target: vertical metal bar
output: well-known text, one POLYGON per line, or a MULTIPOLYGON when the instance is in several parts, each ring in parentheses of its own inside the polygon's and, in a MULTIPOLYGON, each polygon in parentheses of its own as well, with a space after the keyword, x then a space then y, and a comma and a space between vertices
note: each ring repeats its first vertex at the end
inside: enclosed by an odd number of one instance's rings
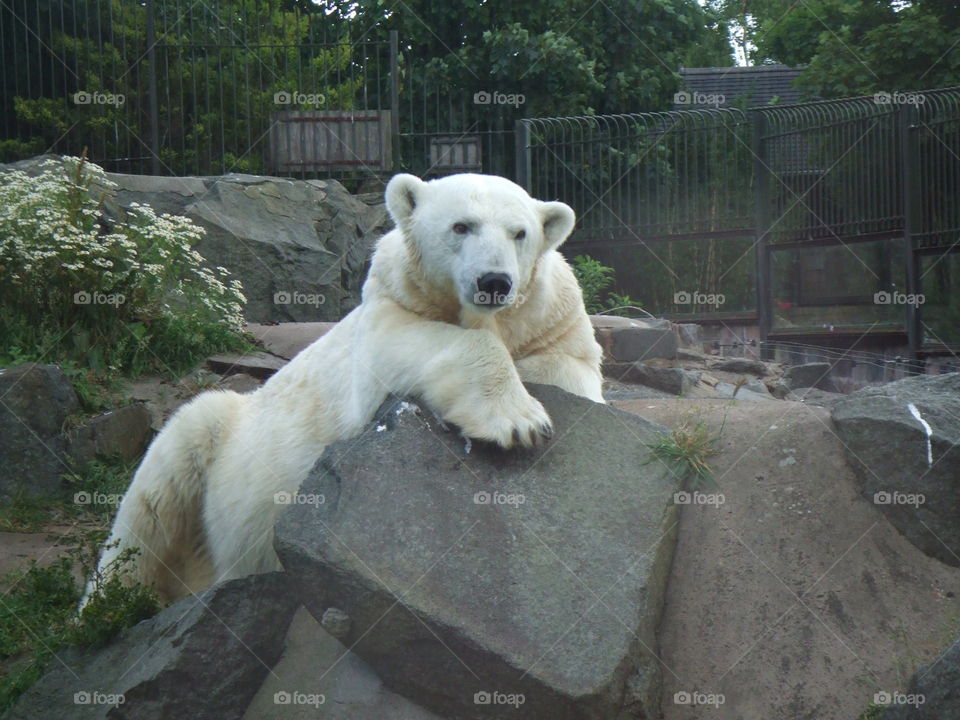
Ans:
POLYGON ((761 359, 772 360, 771 347, 766 343, 772 326, 771 258, 767 235, 769 227, 769 172, 767 164, 767 143, 764 136, 767 122, 766 115, 761 111, 754 111, 752 141, 754 156, 755 205, 754 216, 756 279, 756 307, 761 345, 760 350, 761 359))
POLYGON ((399 122, 400 111, 399 92, 399 43, 397 30, 391 30, 389 34, 390 109, 390 128, 392 156, 392 170, 399 171, 402 161, 399 122))
MULTIPOLYGON (((904 245, 906 277, 906 294, 916 296, 920 291, 920 282, 918 262, 918 254, 914 247, 913 234, 916 224, 919 206, 917 194, 921 181, 916 172, 918 128, 915 123, 917 112, 913 104, 901 104, 898 109, 899 143, 901 162, 904 223, 904 245)), ((905 318, 910 356, 914 362, 909 365, 911 371, 918 367, 917 361, 922 342, 922 327, 919 306, 915 304, 905 303, 905 318)))
POLYGON ((533 189, 530 184, 531 168, 530 125, 521 119, 515 121, 515 159, 516 173, 515 182, 533 195, 533 189))
POLYGON ((159 140, 159 125, 156 74, 154 11, 154 0, 146 0, 146 30, 148 73, 148 96, 150 119, 150 130, 151 174, 160 175, 159 140))

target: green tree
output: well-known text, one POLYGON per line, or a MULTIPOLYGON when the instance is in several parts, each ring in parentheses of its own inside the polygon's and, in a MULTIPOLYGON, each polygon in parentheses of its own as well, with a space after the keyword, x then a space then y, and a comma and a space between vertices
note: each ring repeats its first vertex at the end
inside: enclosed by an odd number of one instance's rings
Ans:
POLYGON ((826 97, 840 97, 886 91, 904 91, 960 84, 960 5, 950 0, 920 0, 910 3, 887 0, 807 0, 800 4, 785 0, 745 1, 725 7, 726 17, 730 17, 733 7, 746 8, 749 26, 748 39, 753 47, 750 58, 753 63, 778 62, 793 66, 807 66, 798 83, 808 94, 826 97))

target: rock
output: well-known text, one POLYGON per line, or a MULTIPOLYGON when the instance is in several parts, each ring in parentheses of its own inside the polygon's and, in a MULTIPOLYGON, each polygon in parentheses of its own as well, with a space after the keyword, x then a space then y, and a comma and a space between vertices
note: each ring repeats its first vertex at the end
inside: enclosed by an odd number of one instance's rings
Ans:
POLYGON ((738 388, 734 384, 725 382, 719 382, 713 387, 718 396, 725 398, 733 398, 739 400, 755 402, 758 401, 769 401, 773 400, 772 396, 764 388, 763 392, 759 392, 755 386, 752 388, 745 384, 738 388))
POLYGON ((828 391, 835 390, 829 377, 831 367, 829 363, 823 362, 814 362, 789 367, 784 371, 783 378, 793 390, 800 388, 814 387, 828 391))
POLYGON ((242 394, 254 391, 262 385, 261 381, 254 377, 245 373, 237 373, 228 376, 219 381, 217 387, 221 389, 233 391, 242 394))
POLYGON ((153 435, 151 424, 151 414, 144 404, 138 402, 113 410, 107 411, 88 420, 82 425, 72 429, 66 433, 67 451, 76 466, 82 466, 98 457, 117 456, 127 461, 138 460, 146 450, 153 435))
POLYGON ((47 671, 21 698, 5 717, 10 720, 112 718, 121 717, 130 720, 161 720, 179 718, 222 720, 241 717, 267 673, 280 656, 287 629, 298 605, 282 573, 268 573, 223 583, 173 604, 155 617, 137 624, 108 646, 94 650, 60 652, 47 671), (115 709, 121 695, 122 703, 115 709))
MULTIPOLYGON (((205 177, 176 177, 107 173, 107 178, 119 187, 107 189, 96 183, 91 191, 104 198, 104 216, 125 222, 131 202, 150 205, 156 212, 187 216, 207 232, 196 248, 210 267, 224 266, 242 283, 247 302, 244 316, 254 322, 337 320, 358 305, 373 244, 391 225, 381 193, 361 201, 334 179, 308 180, 239 174, 205 177)), ((42 162, 52 156, 42 156, 0 167, 0 171, 14 168, 36 176, 42 162)))
POLYGON ((206 361, 207 368, 222 375, 229 375, 239 373, 244 373, 260 380, 265 380, 272 376, 275 372, 287 364, 287 360, 265 352, 252 352, 244 355, 232 354, 221 354, 210 357, 206 361))
POLYGON ((701 373, 700 380, 702 383, 711 387, 714 387, 720 382, 719 379, 707 373, 701 373))
POLYGON ((894 697, 894 689, 879 691, 883 700, 892 700, 887 710, 879 716, 879 720, 945 720, 949 718, 960 718, 960 639, 957 639, 943 655, 934 662, 921 666, 911 679, 906 690, 897 692, 906 698, 894 697), (924 700, 920 704, 908 702, 910 696, 922 696, 924 700))
POLYGON ((665 429, 636 416, 549 387, 533 385, 529 390, 544 403, 555 424, 554 439, 543 448, 507 451, 475 441, 469 449, 461 436, 422 414, 413 404, 393 400, 382 407, 370 428, 359 438, 329 446, 299 490, 306 497, 323 495, 324 503, 290 505, 275 526, 275 549, 311 615, 321 617, 331 605, 348 613, 353 623, 345 642, 382 677, 387 687, 446 717, 487 718, 514 709, 483 704, 487 698, 523 697, 522 718, 656 718, 659 714, 660 667, 656 657, 656 635, 676 534, 676 507, 671 502, 675 486, 669 469, 659 462, 650 463, 649 445, 665 429))
POLYGON ((782 400, 787 399, 791 391, 789 383, 779 379, 766 382, 767 389, 774 398, 782 400))
POLYGON ((290 360, 302 350, 324 335, 337 324, 333 322, 318 322, 312 323, 304 322, 302 323, 281 323, 273 325, 249 324, 245 327, 246 331, 251 333, 263 346, 266 351, 274 355, 290 360))
POLYGON ((743 374, 753 374, 762 377, 768 374, 768 370, 766 364, 761 361, 744 358, 726 358, 713 363, 710 367, 714 370, 743 374))
POLYGON ((681 347, 695 350, 699 352, 703 350, 703 337, 702 326, 695 324, 685 323, 675 325, 677 331, 679 342, 681 347))
POLYGON ((61 491, 61 475, 71 469, 64 430, 67 418, 79 414, 80 408, 79 401, 69 380, 57 366, 28 363, 0 370, 0 473, 0 495, 6 503, 18 495, 41 496, 61 491))
POLYGON ((674 395, 686 395, 699 381, 700 375, 699 371, 686 370, 679 368, 665 368, 652 366, 639 362, 633 363, 604 363, 603 370, 604 374, 620 381, 639 384, 674 395))
POLYGON ((876 505, 907 539, 927 554, 953 566, 960 566, 960 424, 960 372, 936 376, 917 376, 881 386, 862 389, 838 401, 833 407, 832 417, 860 482, 862 494, 876 505), (930 427, 929 440, 924 423, 930 427), (919 418, 909 408, 914 407, 919 418))
POLYGON ((681 360, 691 361, 705 363, 709 356, 699 351, 681 347, 677 349, 676 359, 681 360))
POLYGON ((787 399, 796 400, 808 405, 814 405, 827 408, 831 408, 839 401, 846 397, 844 394, 822 390, 815 388, 801 388, 790 392, 787 399))
POLYGON ((322 627, 302 607, 295 615, 287 635, 283 656, 268 675, 243 716, 243 720, 305 720, 316 718, 327 720, 443 720, 437 716, 385 688, 381 680, 371 668, 322 627))
POLYGON ((370 207, 355 198, 336 180, 302 180, 234 174, 216 178, 189 178, 194 182, 177 192, 153 182, 152 177, 109 174, 109 178, 121 186, 114 199, 121 208, 134 201, 160 203, 172 212, 188 216, 208 231, 196 248, 211 266, 224 266, 242 281, 248 302, 244 312, 248 320, 259 322, 336 320, 359 304, 361 285, 366 273, 369 254, 377 236, 368 225, 373 215, 370 207))
POLYGON ((351 622, 349 616, 339 608, 329 607, 323 614, 321 621, 322 628, 336 638, 341 639, 345 638, 349 633, 351 622))
POLYGON ((656 358, 675 359, 677 354, 678 338, 669 321, 655 319, 641 320, 612 316, 591 316, 596 338, 603 349, 606 357, 617 362, 630 362, 656 358))

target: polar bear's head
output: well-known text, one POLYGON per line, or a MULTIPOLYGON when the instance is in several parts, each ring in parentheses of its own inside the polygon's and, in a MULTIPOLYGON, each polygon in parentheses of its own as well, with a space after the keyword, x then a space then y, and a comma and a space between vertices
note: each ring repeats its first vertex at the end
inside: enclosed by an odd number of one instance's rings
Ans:
POLYGON ((543 202, 533 199, 518 185, 502 177, 476 174, 460 174, 425 182, 410 174, 398 174, 388 184, 385 192, 387 209, 432 283, 455 293, 462 307, 484 312, 493 312, 511 305, 520 299, 541 257, 557 248, 569 235, 575 223, 574 210, 560 202, 543 202))

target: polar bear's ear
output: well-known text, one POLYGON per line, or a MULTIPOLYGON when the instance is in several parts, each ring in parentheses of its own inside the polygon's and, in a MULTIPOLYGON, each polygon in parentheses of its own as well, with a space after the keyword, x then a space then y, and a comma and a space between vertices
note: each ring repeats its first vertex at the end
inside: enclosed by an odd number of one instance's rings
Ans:
POLYGON ((557 248, 565 241, 572 231, 575 223, 575 213, 569 206, 561 202, 540 202, 540 212, 545 240, 544 252, 548 252, 557 248))
POLYGON ((418 178, 409 174, 396 174, 388 183, 385 192, 386 207, 397 226, 401 226, 409 219, 422 196, 422 192, 426 184, 418 178))

